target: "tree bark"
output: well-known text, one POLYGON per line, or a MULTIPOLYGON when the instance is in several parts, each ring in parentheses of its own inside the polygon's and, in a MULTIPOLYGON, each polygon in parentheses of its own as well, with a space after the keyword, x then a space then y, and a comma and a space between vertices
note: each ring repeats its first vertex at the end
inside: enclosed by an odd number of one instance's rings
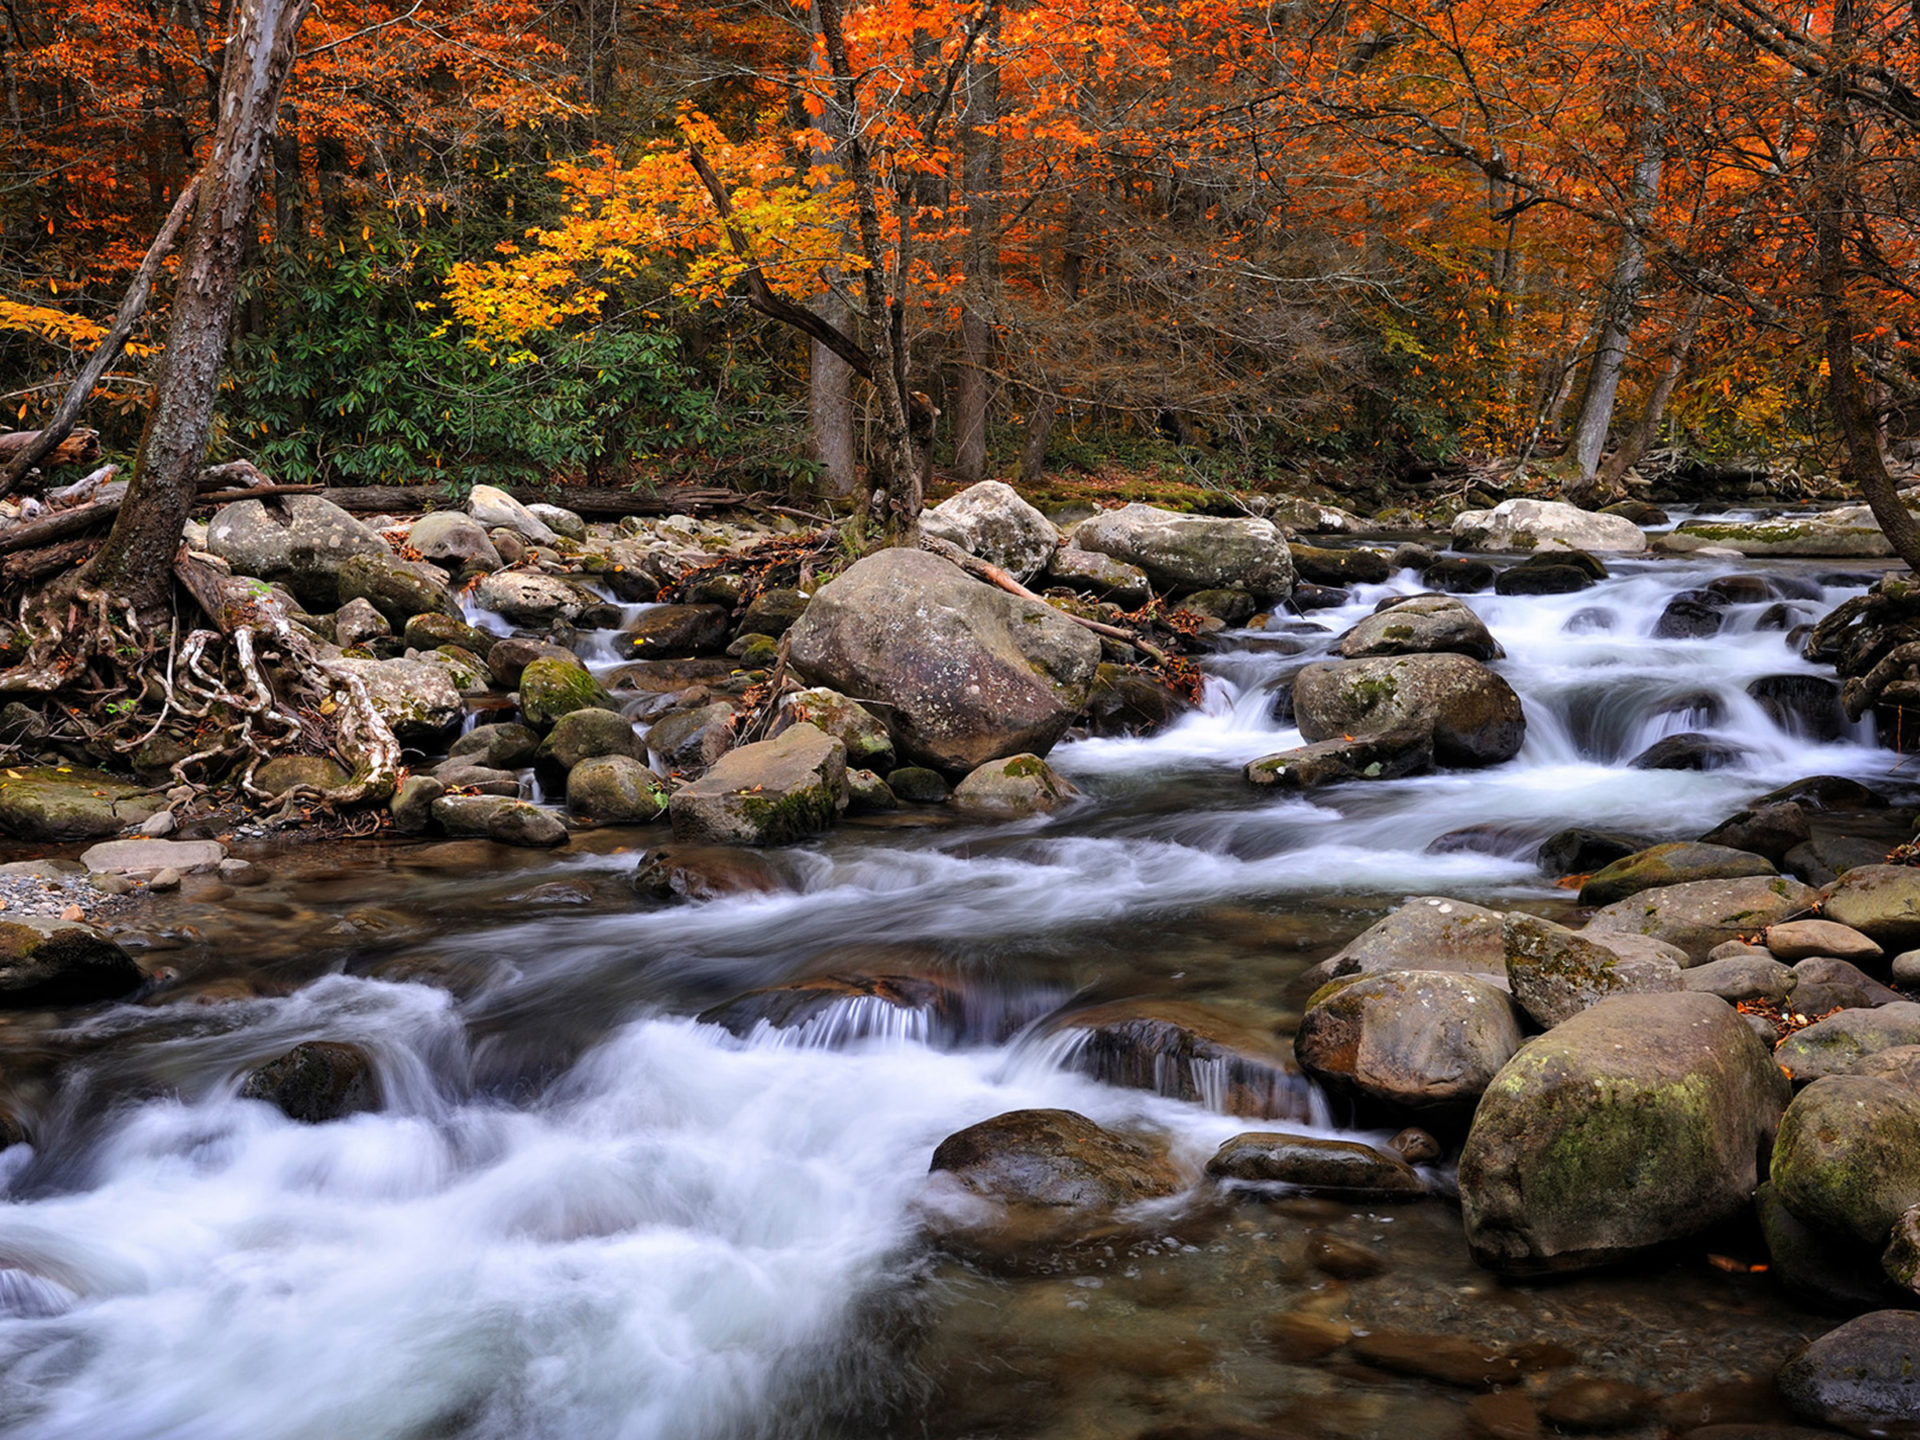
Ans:
POLYGON ((1829 63, 1820 81, 1821 109, 1814 150, 1813 221, 1830 406, 1842 443, 1842 474, 1867 503, 1896 555, 1912 570, 1920 570, 1920 526, 1901 501, 1881 450, 1878 429, 1864 394, 1855 363, 1856 322, 1848 289, 1847 241, 1854 205, 1854 148, 1851 99, 1858 77, 1856 0, 1837 0, 1833 16, 1829 63))
POLYGON ((1658 194, 1663 164, 1662 102, 1651 92, 1641 95, 1641 152, 1631 177, 1629 225, 1624 229, 1582 405, 1570 439, 1568 452, 1578 471, 1576 494, 1591 485, 1603 454, 1634 325, 1640 289, 1646 270, 1646 248, 1640 237, 1658 194))
POLYGON ((231 332, 238 282, 299 29, 312 0, 246 0, 225 50, 212 149, 199 186, 193 228, 175 289, 165 355, 127 497, 104 547, 85 568, 83 582, 122 597, 143 613, 158 614, 170 602, 174 554, 194 497, 194 481, 205 456, 221 372, 231 332))
POLYGON ((1618 498, 1624 476, 1652 447, 1657 438, 1673 393, 1685 371, 1691 348, 1712 298, 1704 292, 1696 292, 1680 327, 1669 340, 1658 376, 1643 408, 1628 436, 1606 460, 1597 473, 1595 487, 1606 503, 1618 498))
POLYGON ((955 401, 955 469, 961 482, 972 484, 983 478, 987 467, 993 333, 991 321, 998 282, 1000 147, 997 127, 1000 116, 1000 76, 990 53, 971 69, 967 81, 962 178, 968 228, 962 256, 967 292, 960 319, 960 358, 955 401))
POLYGON ((1044 474, 1047 448, 1057 414, 1057 401, 1050 385, 1047 390, 1034 393, 1028 420, 1018 477, 1022 482, 1030 484, 1038 481, 1044 474))

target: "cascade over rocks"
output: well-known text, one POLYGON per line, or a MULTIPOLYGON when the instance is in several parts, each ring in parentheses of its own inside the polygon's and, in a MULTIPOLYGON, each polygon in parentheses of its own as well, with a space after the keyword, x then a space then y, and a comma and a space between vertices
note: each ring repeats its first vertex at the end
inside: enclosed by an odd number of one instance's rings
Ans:
POLYGON ((1071 544, 1080 549, 1102 553, 1143 570, 1158 588, 1177 590, 1196 590, 1228 586, 1245 590, 1266 602, 1285 599, 1292 591, 1295 576, 1292 555, 1282 532, 1267 519, 1226 519, 1186 515, 1135 502, 1117 510, 1103 511, 1081 522, 1073 531, 1071 544))
POLYGON ((1308 1089, 1288 1051, 1272 1036, 1199 1004, 1168 1000, 1121 1001, 1067 1012, 1046 1024, 1045 1034, 1071 1033, 1081 1040, 1064 1064, 1107 1084, 1150 1090, 1171 1098, 1200 1103, 1217 1112, 1263 1118, 1307 1119, 1310 1112, 1308 1089))
POLYGON ((875 1037, 911 1034, 923 1039, 950 1039, 963 1033, 962 993, 941 980, 910 974, 829 974, 746 992, 698 1014, 698 1022, 718 1026, 744 1040, 763 1028, 791 1033, 799 1044, 840 1046, 875 1037))
POLYGON ((1524 1275, 1590 1268, 1615 1262, 1733 1216, 1745 1207, 1758 1180, 1758 1159, 1787 1105, 1787 1082, 1737 1011, 1712 995, 1624 995, 1601 1001, 1524 1046, 1498 1074, 1481 1101, 1459 1163, 1459 1185, 1469 1245, 1476 1261, 1502 1273, 1524 1275))
POLYGON ((944 540, 1009 573, 1024 584, 1041 572, 1060 545, 1060 532, 1041 512, 1021 498, 1011 486, 999 481, 987 480, 974 484, 945 501, 922 512, 919 523, 924 533, 944 540))
POLYGON ((371 1057, 357 1045, 323 1041, 305 1043, 250 1072, 240 1090, 241 1098, 264 1101, 277 1107, 290 1119, 314 1125, 381 1108, 381 1093, 371 1057))
POLYGON ((1295 718, 1305 739, 1315 741, 1423 727, 1432 733, 1435 758, 1440 764, 1471 767, 1502 763, 1518 753, 1525 737, 1525 719, 1519 698, 1504 679, 1477 662, 1461 655, 1441 654, 1343 661, 1306 666, 1295 679, 1293 691, 1295 718))
POLYGON ((1044 756, 1087 701, 1102 654, 1097 638, 1050 607, 975 581, 954 565, 922 550, 887 549, 865 557, 819 591, 803 617, 789 632, 789 663, 808 680, 877 707, 902 759, 949 771, 968 772, 989 760, 1025 753, 1044 756))

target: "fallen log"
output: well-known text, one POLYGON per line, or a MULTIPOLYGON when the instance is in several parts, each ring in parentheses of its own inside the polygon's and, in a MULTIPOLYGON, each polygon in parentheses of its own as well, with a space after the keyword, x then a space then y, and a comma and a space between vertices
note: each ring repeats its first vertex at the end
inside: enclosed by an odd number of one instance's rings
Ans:
POLYGON ((49 578, 85 561, 96 551, 103 540, 104 536, 83 536, 77 538, 5 556, 0 562, 0 583, 8 587, 30 584, 49 578))
MULTIPOLYGON (((98 433, 90 429, 75 429, 37 462, 44 467, 91 463, 99 457, 98 433)), ((42 432, 38 430, 0 433, 0 465, 39 443, 42 432)))

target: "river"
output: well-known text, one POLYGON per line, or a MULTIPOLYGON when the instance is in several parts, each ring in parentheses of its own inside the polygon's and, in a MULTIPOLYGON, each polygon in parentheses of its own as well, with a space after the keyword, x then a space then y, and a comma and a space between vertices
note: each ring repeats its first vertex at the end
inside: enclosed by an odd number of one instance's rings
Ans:
POLYGON ((1907 794, 1896 761, 1860 726, 1825 742, 1780 726, 1746 691, 1762 675, 1816 674, 1760 616, 1781 595, 1814 619, 1871 578, 1828 562, 1639 561, 1575 596, 1465 597, 1497 637, 1529 722, 1525 749, 1507 766, 1280 797, 1245 786, 1239 767, 1300 737, 1272 715, 1276 686, 1388 593, 1418 589, 1409 571, 1283 629, 1224 638, 1203 711, 1154 739, 1069 742, 1051 758, 1086 798, 1052 819, 982 828, 929 811, 848 824, 822 843, 773 855, 778 892, 668 907, 637 901, 628 881, 649 831, 593 831, 556 854, 441 840, 282 847, 262 853, 268 885, 166 904, 128 946, 174 978, 148 1001, 58 1016, 0 1016, 0 1077, 32 1118, 36 1144, 0 1154, 0 1436, 53 1440, 219 1440, 1171 1435, 1453 1436, 1467 1420, 1470 1392, 1294 1352, 1273 1338, 1276 1315, 1554 1348, 1552 1374, 1601 1376, 1668 1397, 1722 1383, 1700 1414, 1766 1413, 1765 1378, 1794 1345, 1831 1323, 1786 1304, 1732 1234, 1724 1267, 1693 1251, 1636 1271, 1534 1288, 1503 1284, 1467 1261, 1457 1213, 1443 1201, 1374 1208, 1287 1197, 1174 1204, 1113 1241, 983 1270, 941 1254, 923 1238, 929 1154, 946 1134, 1004 1110, 1043 1105, 1162 1134, 1191 1169, 1250 1122, 1076 1074, 1027 1025, 1066 1004, 1140 996, 1206 1003, 1261 1029, 1291 1029, 1304 970, 1412 893, 1562 915, 1572 902, 1532 860, 1541 839, 1571 824, 1692 838, 1778 784, 1834 773, 1907 794), (829 970, 948 976, 966 997, 964 1024, 854 1006, 805 1033, 764 1030, 741 1040, 692 1016, 738 991, 829 970), (376 1057, 385 1108, 324 1126, 300 1125, 236 1094, 246 1068, 319 1037, 357 1042, 376 1057), (1712 640, 1655 640, 1653 623, 1672 594, 1734 572, 1771 576, 1776 595, 1732 607, 1712 640), (1743 748, 1736 764, 1703 773, 1627 769, 1656 738, 1703 730, 1743 748), (1333 1274, 1309 1247, 1317 1235, 1366 1248, 1377 1274, 1333 1274))

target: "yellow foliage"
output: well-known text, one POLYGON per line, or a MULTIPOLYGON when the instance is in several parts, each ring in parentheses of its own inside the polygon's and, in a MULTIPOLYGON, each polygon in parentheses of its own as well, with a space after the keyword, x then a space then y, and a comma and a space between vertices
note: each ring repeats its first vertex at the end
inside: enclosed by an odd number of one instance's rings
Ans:
POLYGON ((527 337, 598 317, 614 288, 641 275, 650 262, 671 258, 684 263, 674 288, 683 298, 718 301, 740 279, 748 265, 727 234, 730 226, 774 289, 798 300, 819 291, 822 271, 861 268, 846 246, 848 187, 829 166, 802 168, 795 158, 808 136, 763 138, 735 144, 707 116, 689 109, 680 116, 680 140, 656 142, 633 164, 625 165, 606 147, 550 171, 569 191, 568 213, 558 225, 529 231, 525 246, 502 245, 503 259, 482 264, 462 262, 452 268, 447 294, 455 316, 482 349, 514 347, 527 337), (686 156, 697 145, 722 181, 733 211, 726 226, 686 156))

